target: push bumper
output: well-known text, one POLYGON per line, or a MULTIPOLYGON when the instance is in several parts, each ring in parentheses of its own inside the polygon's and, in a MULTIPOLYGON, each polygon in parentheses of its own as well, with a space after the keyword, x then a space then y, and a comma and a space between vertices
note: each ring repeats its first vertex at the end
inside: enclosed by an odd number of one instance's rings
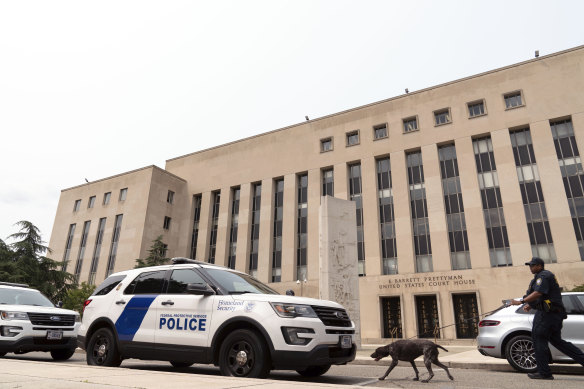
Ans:
POLYGON ((77 342, 75 337, 65 337, 59 340, 48 340, 43 337, 25 337, 14 341, 4 340, 0 341, 0 352, 8 353, 12 352, 17 354, 36 351, 48 351, 58 349, 67 349, 76 348, 77 342))
POLYGON ((312 366, 337 365, 345 364, 354 360, 356 355, 356 346, 354 343, 351 348, 344 349, 337 345, 321 345, 317 346, 308 352, 296 351, 281 351, 275 350, 272 355, 273 369, 292 370, 301 369, 312 366))

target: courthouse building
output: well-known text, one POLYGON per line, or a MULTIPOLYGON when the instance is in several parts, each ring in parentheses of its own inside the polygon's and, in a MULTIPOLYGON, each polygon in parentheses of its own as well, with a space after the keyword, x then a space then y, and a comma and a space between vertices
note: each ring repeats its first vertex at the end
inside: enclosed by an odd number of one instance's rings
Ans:
POLYGON ((361 330, 364 343, 393 337, 436 336, 445 339, 473 338, 477 335, 476 321, 462 320, 498 307, 504 298, 522 296, 532 276, 523 263, 534 255, 542 257, 566 290, 584 283, 584 175, 579 150, 584 150, 584 46, 582 46, 334 114, 168 160, 164 169, 150 166, 62 190, 50 242, 53 260, 64 261, 66 269, 82 281, 98 283, 113 272, 134 268, 136 259, 146 257, 153 240, 162 235, 169 257, 184 256, 246 271, 281 292, 292 288, 297 295, 319 297, 319 209, 322 195, 355 201, 356 211, 361 330))

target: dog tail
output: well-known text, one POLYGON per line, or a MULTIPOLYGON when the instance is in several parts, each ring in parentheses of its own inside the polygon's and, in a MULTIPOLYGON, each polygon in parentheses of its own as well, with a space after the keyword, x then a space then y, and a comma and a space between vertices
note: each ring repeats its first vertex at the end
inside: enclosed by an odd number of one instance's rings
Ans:
POLYGON ((448 352, 448 350, 441 346, 440 345, 436 345, 437 347, 442 349, 447 352, 448 352))

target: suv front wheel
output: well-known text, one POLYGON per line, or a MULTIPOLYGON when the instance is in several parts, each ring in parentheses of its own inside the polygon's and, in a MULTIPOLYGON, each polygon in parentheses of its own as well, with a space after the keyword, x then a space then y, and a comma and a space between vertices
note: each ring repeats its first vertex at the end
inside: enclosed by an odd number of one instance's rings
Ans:
POLYGON ((59 349, 51 350, 50 353, 52 358, 57 361, 62 361, 67 360, 71 358, 75 352, 76 348, 71 348, 69 349, 59 349))
POLYGON ((105 366, 116 367, 120 365, 122 360, 119 355, 114 336, 111 330, 107 328, 99 328, 91 337, 86 352, 87 365, 105 366))
POLYGON ((264 341, 253 331, 241 329, 234 331, 227 336, 221 345, 219 357, 219 363, 221 374, 227 376, 245 377, 254 378, 264 378, 269 374, 270 368, 270 364, 269 351, 264 341))
POLYGON ((537 371, 537 367, 535 358, 533 341, 531 337, 527 335, 519 335, 512 338, 507 344, 505 348, 505 352, 506 358, 512 367, 520 372, 529 373, 537 371))

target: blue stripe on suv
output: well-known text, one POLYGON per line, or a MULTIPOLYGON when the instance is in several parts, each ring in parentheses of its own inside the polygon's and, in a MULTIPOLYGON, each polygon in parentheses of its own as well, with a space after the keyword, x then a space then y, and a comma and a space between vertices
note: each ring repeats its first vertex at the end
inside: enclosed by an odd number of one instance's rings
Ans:
POLYGON ((123 341, 132 341, 134 336, 140 327, 143 320, 151 304, 158 295, 140 295, 138 296, 134 296, 127 304, 115 324, 119 339, 123 341))

